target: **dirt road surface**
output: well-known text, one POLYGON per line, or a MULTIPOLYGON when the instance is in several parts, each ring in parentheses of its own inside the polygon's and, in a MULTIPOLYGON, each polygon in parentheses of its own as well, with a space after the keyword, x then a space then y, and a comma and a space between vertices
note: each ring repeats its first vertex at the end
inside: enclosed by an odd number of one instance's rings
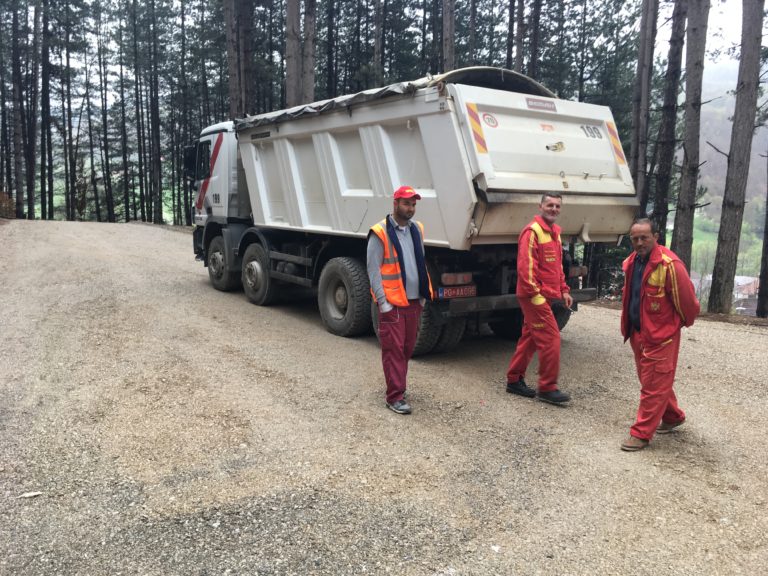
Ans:
POLYGON ((374 336, 346 340, 325 333, 312 300, 264 308, 251 305, 241 293, 219 293, 209 286, 206 269, 193 260, 190 234, 146 225, 0 221, 0 574, 7 575, 442 575, 760 575, 768 566, 767 328, 702 321, 684 333, 677 390, 689 421, 676 433, 658 437, 647 450, 632 454, 618 450, 636 411, 639 391, 629 348, 621 343, 617 311, 584 305, 563 332, 562 387, 574 397, 571 407, 560 408, 506 394, 501 382, 513 345, 484 335, 466 341, 455 352, 412 361, 409 391, 414 414, 403 418, 385 409, 379 350, 374 336))

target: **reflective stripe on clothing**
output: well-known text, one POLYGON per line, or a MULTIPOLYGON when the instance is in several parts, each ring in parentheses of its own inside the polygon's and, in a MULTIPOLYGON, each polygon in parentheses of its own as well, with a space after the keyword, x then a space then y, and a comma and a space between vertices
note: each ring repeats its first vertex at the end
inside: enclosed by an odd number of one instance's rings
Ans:
MULTIPOLYGON (((395 225, 395 230, 403 250, 402 258, 405 268, 406 285, 403 284, 399 258, 387 234, 387 224, 386 219, 373 226, 371 231, 381 243, 383 250, 380 269, 381 289, 376 285, 377 275, 369 258, 369 274, 372 296, 377 303, 383 298, 390 304, 400 307, 409 306, 409 300, 415 300, 420 298, 419 289, 419 275, 413 245, 413 238, 409 227, 402 229, 395 225)), ((419 222, 411 222, 408 226, 417 225, 423 242, 424 230, 423 225, 419 222)), ((373 239, 369 237, 369 256, 372 251, 371 243, 373 239)), ((431 295, 431 281, 427 278, 431 295)))

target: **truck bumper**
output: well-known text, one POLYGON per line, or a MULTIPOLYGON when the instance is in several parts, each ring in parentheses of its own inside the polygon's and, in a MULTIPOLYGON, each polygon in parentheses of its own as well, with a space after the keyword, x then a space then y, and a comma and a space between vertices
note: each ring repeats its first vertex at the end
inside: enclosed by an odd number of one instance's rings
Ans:
MULTIPOLYGON (((520 308, 517 295, 509 295, 490 296, 466 298, 457 298, 448 301, 448 315, 452 317, 459 316, 463 316, 478 312, 497 311, 520 308)), ((570 293, 576 303, 591 301, 596 299, 597 292, 596 288, 587 288, 589 289, 572 290, 570 293)))

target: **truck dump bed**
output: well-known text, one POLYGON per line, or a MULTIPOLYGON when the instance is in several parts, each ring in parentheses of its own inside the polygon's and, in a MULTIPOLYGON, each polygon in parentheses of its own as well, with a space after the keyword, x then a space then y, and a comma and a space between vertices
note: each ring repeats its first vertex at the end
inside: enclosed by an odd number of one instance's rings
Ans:
POLYGON ((566 235, 579 235, 586 241, 614 241, 628 229, 638 202, 609 108, 556 99, 546 88, 515 72, 492 68, 470 68, 410 83, 403 83, 282 111, 249 117, 235 122, 254 222, 258 225, 329 234, 364 237, 370 226, 390 212, 392 190, 405 183, 422 194, 417 217, 426 224, 426 244, 467 251, 473 244, 516 243, 518 232, 533 215, 542 192, 553 191, 564 195, 561 224, 566 235))

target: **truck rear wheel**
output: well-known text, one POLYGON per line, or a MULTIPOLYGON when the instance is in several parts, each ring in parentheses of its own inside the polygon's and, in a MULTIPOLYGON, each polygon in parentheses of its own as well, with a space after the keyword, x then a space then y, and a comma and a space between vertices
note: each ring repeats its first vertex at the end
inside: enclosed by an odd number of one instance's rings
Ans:
POLYGON ((212 285, 218 290, 223 291, 231 291, 238 287, 239 283, 239 276, 238 271, 230 271, 226 263, 225 244, 222 236, 215 236, 210 243, 206 255, 206 262, 210 280, 212 285))
POLYGON ((523 314, 521 309, 515 309, 507 311, 503 319, 489 322, 489 326, 496 336, 503 339, 514 340, 519 339, 522 333, 523 323, 523 314))
MULTIPOLYGON (((432 351, 441 335, 441 331, 442 327, 429 311, 430 304, 426 303, 423 311, 421 315, 417 338, 413 353, 414 357, 428 354, 432 351)), ((379 312, 377 302, 371 301, 371 314, 375 333, 378 339, 379 333, 379 312)))
POLYGON ((320 276, 318 288, 318 305, 323 323, 327 330, 333 334, 346 337, 362 334, 369 331, 371 326, 370 303, 370 288, 366 266, 358 259, 346 257, 338 257, 330 260, 323 269, 320 276))
POLYGON ((274 302, 277 296, 277 287, 275 281, 270 276, 270 263, 268 254, 262 245, 254 243, 248 246, 243 257, 242 272, 242 283, 245 294, 252 303, 259 305, 268 305, 274 302))
POLYGON ((431 353, 439 353, 449 351, 457 346, 463 337, 466 329, 467 321, 466 317, 461 317, 457 318, 452 318, 443 326, 438 339, 431 353))

